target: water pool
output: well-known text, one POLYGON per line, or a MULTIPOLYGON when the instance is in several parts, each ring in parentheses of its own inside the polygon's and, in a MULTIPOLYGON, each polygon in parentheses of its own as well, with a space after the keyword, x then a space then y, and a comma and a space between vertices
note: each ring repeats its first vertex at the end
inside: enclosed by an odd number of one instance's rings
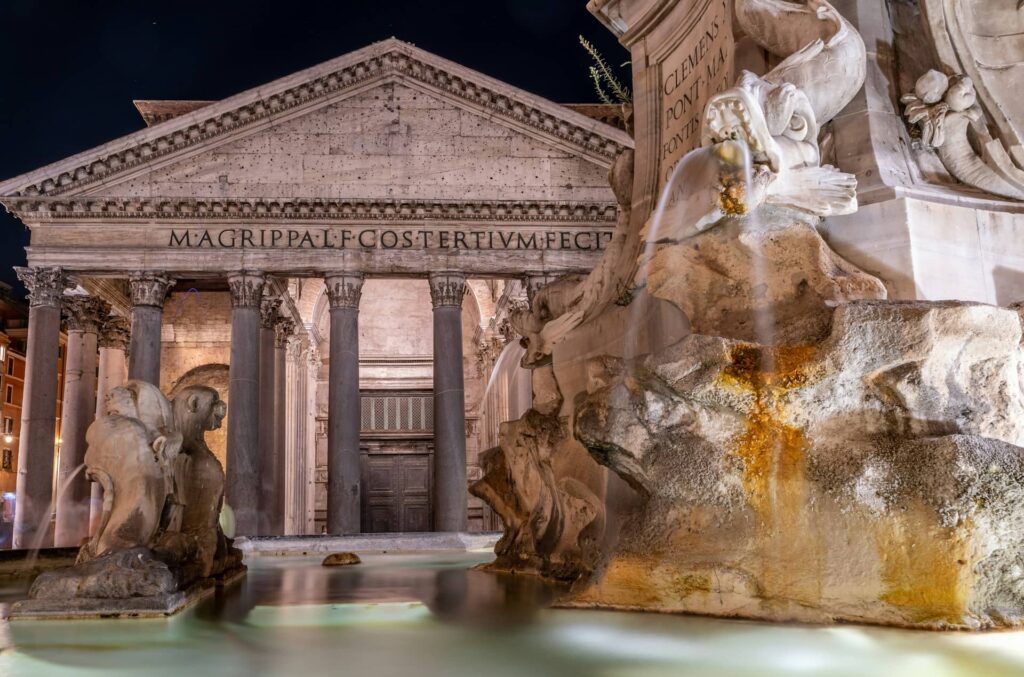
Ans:
MULTIPOLYGON (((491 554, 367 555, 362 566, 324 569, 317 558, 268 558, 251 560, 247 580, 228 592, 169 619, 64 622, 30 621, 0 622, 0 675, 6 677, 62 675, 138 675, 183 677, 253 675, 333 675, 558 676, 592 675, 634 677, 661 675, 801 675, 986 676, 1024 674, 1024 633, 938 634, 855 626, 807 627, 679 616, 544 609, 554 592, 529 579, 498 577, 470 569, 491 554)), ((23 591, 7 589, 5 599, 16 599, 23 591)))

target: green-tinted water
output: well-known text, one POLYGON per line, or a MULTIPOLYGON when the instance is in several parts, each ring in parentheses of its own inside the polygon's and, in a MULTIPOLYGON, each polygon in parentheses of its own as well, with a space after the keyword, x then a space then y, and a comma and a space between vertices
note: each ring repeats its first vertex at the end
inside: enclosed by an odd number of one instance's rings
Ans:
POLYGON ((0 624, 0 675, 165 675, 179 677, 254 675, 337 675, 556 676, 594 675, 640 677, 659 675, 783 675, 984 676, 1024 674, 1024 633, 940 634, 850 626, 818 628, 676 616, 538 609, 551 594, 528 579, 502 579, 468 569, 490 555, 376 556, 355 567, 324 569, 315 558, 256 559, 245 582, 231 592, 170 619, 62 622, 25 621, 0 624))

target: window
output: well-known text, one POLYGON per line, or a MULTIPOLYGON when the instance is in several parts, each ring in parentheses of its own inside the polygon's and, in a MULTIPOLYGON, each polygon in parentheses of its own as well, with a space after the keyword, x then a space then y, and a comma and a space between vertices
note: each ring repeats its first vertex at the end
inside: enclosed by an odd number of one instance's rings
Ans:
POLYGON ((7 375, 13 375, 14 371, 14 357, 8 357, 7 362, 6 371, 7 375))
POLYGON ((4 448, 2 452, 2 459, 0 459, 0 467, 4 471, 9 472, 13 470, 13 455, 12 450, 8 448, 4 448))
POLYGON ((13 424, 14 422, 12 417, 4 417, 3 422, 3 433, 8 434, 13 433, 13 424))
POLYGON ((7 385, 6 388, 5 399, 5 403, 13 403, 13 385, 7 385))

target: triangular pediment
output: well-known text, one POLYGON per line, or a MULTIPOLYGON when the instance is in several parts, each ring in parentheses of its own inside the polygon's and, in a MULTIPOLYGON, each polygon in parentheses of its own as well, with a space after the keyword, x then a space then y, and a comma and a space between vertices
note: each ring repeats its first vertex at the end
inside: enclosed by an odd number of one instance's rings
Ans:
POLYGON ((183 158, 155 163, 144 171, 98 184, 78 196, 95 202, 98 198, 139 199, 203 199, 226 198, 311 200, 355 197, 372 200, 467 200, 482 201, 523 200, 609 202, 612 198, 605 165, 538 135, 531 134, 410 82, 386 80, 302 113, 249 131, 223 143, 201 148, 183 158))
POLYGON ((451 185, 475 185, 483 199, 493 199, 499 186, 527 186, 525 198, 590 200, 586 189, 632 141, 623 131, 392 38, 220 101, 0 184, 0 199, 5 203, 111 196, 139 198, 217 197, 372 198, 449 198, 443 187, 447 175, 451 185), (401 161, 381 163, 388 151, 401 161), (266 184, 268 175, 278 184, 266 184))

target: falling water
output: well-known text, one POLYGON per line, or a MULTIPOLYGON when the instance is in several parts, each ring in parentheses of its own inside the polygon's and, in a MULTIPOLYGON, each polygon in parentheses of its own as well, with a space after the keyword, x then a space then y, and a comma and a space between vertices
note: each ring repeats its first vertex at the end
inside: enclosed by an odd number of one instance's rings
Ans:
MULTIPOLYGON (((752 163, 748 148, 743 141, 728 141, 709 147, 695 149, 682 158, 672 171, 661 193, 651 216, 642 234, 643 248, 638 261, 637 286, 644 286, 652 263, 662 248, 682 243, 730 218, 740 218, 744 229, 756 229, 759 219, 756 212, 747 215, 744 200, 753 194, 752 163)), ((623 356, 629 360, 636 359, 658 347, 667 345, 682 338, 686 333, 673 332, 668 336, 657 315, 648 307, 634 303, 631 311, 630 326, 623 348, 623 356)), ((760 280, 764 280, 763 272, 759 270, 754 272, 760 280)), ((762 336, 760 326, 756 334, 762 336)))
POLYGON ((28 554, 23 565, 23 570, 29 574, 35 567, 43 542, 49 531, 48 524, 55 509, 58 497, 69 487, 71 483, 86 467, 84 463, 78 466, 58 485, 57 490, 52 497, 49 505, 40 522, 36 527, 34 538, 28 550, 28 554))
POLYGON ((525 353, 525 349, 517 342, 513 342, 504 347, 493 365, 489 379, 484 389, 481 401, 486 402, 499 375, 504 373, 504 367, 508 364, 518 364, 525 353))

